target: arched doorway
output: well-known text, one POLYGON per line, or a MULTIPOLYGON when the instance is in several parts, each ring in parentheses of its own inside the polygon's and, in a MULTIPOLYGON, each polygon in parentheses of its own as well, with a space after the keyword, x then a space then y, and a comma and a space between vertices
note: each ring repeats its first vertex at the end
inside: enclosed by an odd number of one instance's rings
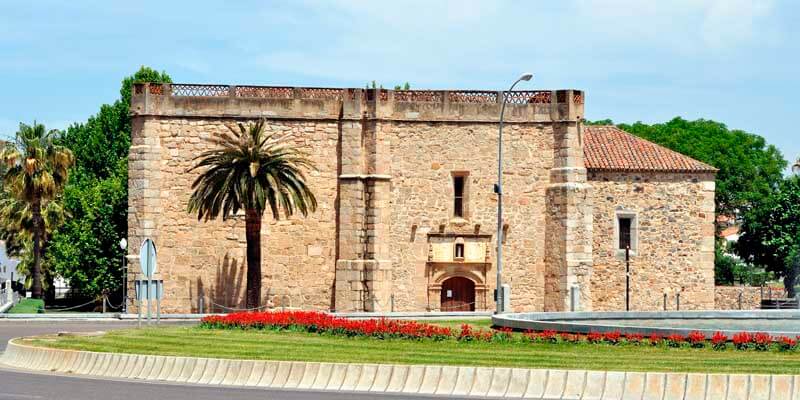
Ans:
POLYGON ((441 311, 475 311, 475 285, 473 281, 467 278, 461 277, 453 277, 442 282, 441 291, 441 311))

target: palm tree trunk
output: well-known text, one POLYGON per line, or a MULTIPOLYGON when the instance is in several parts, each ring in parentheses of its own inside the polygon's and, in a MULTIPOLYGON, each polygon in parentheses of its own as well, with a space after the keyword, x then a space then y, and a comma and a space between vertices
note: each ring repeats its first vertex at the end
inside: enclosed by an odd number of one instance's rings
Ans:
POLYGON ((796 280, 798 273, 798 267, 792 264, 792 260, 788 260, 789 264, 784 276, 784 287, 786 295, 784 296, 787 298, 794 298, 796 294, 795 289, 796 280))
POLYGON ((261 216, 255 209, 246 209, 246 232, 247 254, 247 271, 246 294, 246 308, 255 308, 260 307, 261 285, 262 274, 261 273, 261 245, 260 240, 261 220, 261 216))
POLYGON ((32 298, 38 299, 42 298, 41 262, 41 243, 43 226, 41 212, 41 204, 39 200, 35 200, 32 205, 33 233, 33 250, 34 264, 31 272, 32 278, 32 287, 31 285, 32 298))

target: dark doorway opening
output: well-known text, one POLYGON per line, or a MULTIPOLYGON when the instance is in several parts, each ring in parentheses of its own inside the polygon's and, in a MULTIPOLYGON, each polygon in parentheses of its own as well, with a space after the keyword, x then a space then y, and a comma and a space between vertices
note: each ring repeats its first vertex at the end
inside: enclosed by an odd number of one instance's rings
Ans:
POLYGON ((475 311, 475 285, 473 281, 467 278, 461 277, 454 277, 446 280, 442 283, 441 294, 441 311, 475 311))

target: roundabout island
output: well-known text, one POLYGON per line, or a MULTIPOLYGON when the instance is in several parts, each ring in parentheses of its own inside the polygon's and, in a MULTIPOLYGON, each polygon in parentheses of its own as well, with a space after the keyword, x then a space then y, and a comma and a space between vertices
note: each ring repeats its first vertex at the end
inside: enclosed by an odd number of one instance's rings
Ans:
POLYGON ((658 335, 664 337, 671 335, 680 335, 685 336, 693 332, 702 332, 708 339, 718 332, 730 337, 742 332, 754 334, 763 333, 777 337, 781 336, 794 337, 800 336, 800 310, 758 310, 756 311, 689 311, 641 312, 544 312, 500 314, 492 317, 492 321, 495 326, 521 330, 544 331, 549 330, 566 333, 579 334, 618 332, 622 334, 658 335))

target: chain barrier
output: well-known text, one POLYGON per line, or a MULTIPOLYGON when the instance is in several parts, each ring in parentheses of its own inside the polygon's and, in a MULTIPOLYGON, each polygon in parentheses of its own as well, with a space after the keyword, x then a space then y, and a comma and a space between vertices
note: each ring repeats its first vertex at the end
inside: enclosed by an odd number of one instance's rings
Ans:
POLYGON ((97 299, 93 299, 93 300, 83 304, 71 307, 65 308, 60 308, 56 310, 60 312, 64 311, 67 311, 80 308, 90 304, 96 303, 97 299))
POLYGON ((103 296, 103 300, 107 306, 113 310, 120 310, 125 305, 125 301, 123 300, 118 306, 114 306, 108 298, 108 296, 103 296))

